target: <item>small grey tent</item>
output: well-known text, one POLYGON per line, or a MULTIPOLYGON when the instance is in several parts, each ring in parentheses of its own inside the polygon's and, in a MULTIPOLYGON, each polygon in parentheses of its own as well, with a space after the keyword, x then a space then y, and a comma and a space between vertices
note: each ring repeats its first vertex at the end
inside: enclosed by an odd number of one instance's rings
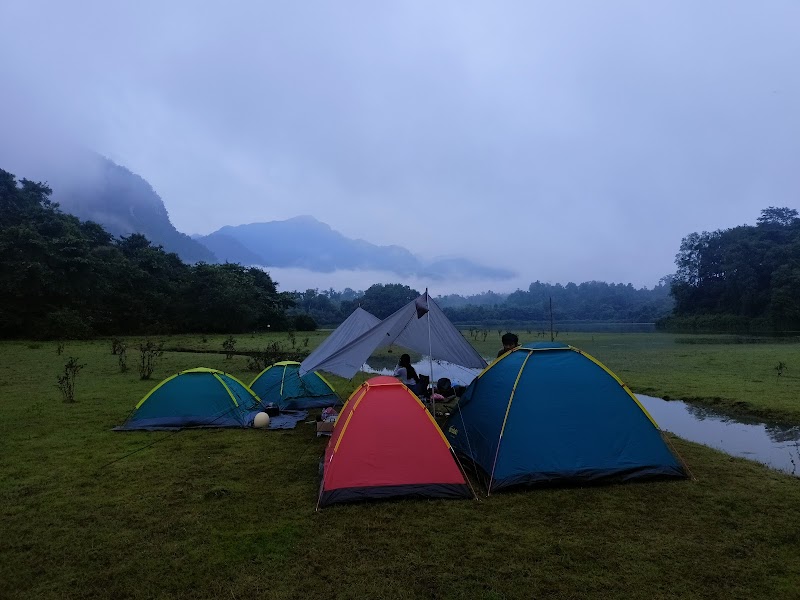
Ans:
POLYGON ((359 335, 352 337, 348 343, 332 345, 330 351, 313 353, 300 364, 300 375, 312 371, 323 370, 350 379, 361 369, 365 362, 376 349, 395 345, 430 356, 435 360, 442 360, 468 368, 482 369, 488 366, 486 362, 444 314, 427 292, 359 335))

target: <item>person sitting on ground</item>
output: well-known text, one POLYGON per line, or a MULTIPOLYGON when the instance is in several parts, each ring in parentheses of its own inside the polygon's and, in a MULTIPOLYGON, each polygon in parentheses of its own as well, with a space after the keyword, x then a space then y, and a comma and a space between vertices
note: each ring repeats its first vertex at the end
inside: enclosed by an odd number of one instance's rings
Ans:
POLYGON ((398 365, 394 371, 394 376, 398 378, 403 383, 415 392, 417 391, 417 385, 419 381, 419 377, 411 363, 409 354, 401 354, 398 365))
POLYGON ((502 336, 501 340, 503 345, 502 349, 498 351, 497 356, 498 358, 504 354, 515 348, 519 346, 519 341, 517 335, 513 333, 507 332, 502 336))
MULTIPOLYGON (((446 416, 454 411, 460 399, 456 389, 449 378, 443 377, 437 381, 432 398, 435 403, 436 409, 436 416, 446 416)), ((456 386, 464 390, 463 386, 456 386)))
POLYGON ((443 377, 438 379, 436 385, 435 393, 441 396, 442 400, 448 399, 452 398, 457 395, 453 387, 450 378, 443 377))

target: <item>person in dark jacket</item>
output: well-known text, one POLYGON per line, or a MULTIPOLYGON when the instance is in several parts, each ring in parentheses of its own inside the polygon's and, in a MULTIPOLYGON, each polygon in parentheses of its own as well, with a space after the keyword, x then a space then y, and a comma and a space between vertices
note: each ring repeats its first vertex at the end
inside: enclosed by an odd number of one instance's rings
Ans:
POLYGON ((503 346, 503 348, 498 351, 497 356, 498 358, 504 354, 510 351, 519 346, 519 342, 518 337, 515 333, 508 332, 503 335, 501 339, 503 346))

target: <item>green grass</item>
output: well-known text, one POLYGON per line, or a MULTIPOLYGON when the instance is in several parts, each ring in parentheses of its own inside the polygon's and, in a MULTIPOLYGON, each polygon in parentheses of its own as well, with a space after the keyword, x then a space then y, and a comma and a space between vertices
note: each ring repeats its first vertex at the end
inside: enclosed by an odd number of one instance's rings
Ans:
MULTIPOLYGON (((150 382, 139 381, 135 370, 121 375, 107 341, 67 343, 63 356, 56 356, 55 343, 0 342, 0 598, 575 598, 791 598, 800 585, 800 480, 675 438, 673 442, 697 480, 501 493, 476 501, 401 501, 332 507, 315 514, 319 460, 327 440, 316 438, 311 424, 288 431, 224 430, 119 433, 110 431, 158 380, 184 368, 202 366, 224 369, 248 383, 254 374, 246 371, 247 357, 167 352, 150 382), (78 376, 75 404, 62 403, 54 381, 70 355, 88 365, 78 376)), ((732 346, 713 348, 676 344, 673 338, 576 335, 565 340, 594 354, 638 389, 682 391, 692 361, 730 362, 732 346)), ((780 350, 742 360, 740 369, 762 360, 765 370, 780 350)), ((264 346, 267 337, 238 336, 240 348, 264 346)), ((711 384, 707 369, 698 369, 694 379, 700 391, 711 384)), ((333 378, 344 395, 359 383, 333 378)), ((184 344, 201 343, 198 335, 181 340, 184 344)), ((732 377, 734 366, 718 368, 732 377)), ((742 349, 759 352, 762 345, 742 349)))

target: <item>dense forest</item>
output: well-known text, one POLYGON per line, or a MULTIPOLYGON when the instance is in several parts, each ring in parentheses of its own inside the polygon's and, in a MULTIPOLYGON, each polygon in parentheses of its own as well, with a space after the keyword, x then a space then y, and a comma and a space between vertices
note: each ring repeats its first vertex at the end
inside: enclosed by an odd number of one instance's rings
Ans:
MULTIPOLYGON (((673 305, 667 278, 651 290, 634 288, 631 284, 612 284, 596 281, 565 285, 534 282, 525 290, 518 290, 510 294, 498 294, 487 292, 474 296, 449 295, 435 298, 446 314, 454 323, 463 326, 546 322, 550 317, 550 302, 552 298, 553 318, 559 321, 590 321, 650 323, 669 314, 673 305)), ((358 305, 381 318, 387 316, 418 295, 418 291, 399 284, 377 284, 360 293, 349 289, 342 293, 332 290, 322 291, 311 289, 293 294, 298 309, 308 313, 319 323, 334 324, 345 318, 358 305)))
POLYGON ((758 329, 776 331, 800 330, 800 219, 796 209, 771 207, 762 210, 755 226, 747 225, 712 232, 692 233, 683 239, 676 259, 677 271, 670 287, 675 300, 674 315, 659 324, 667 329, 709 329, 738 331, 758 329))
POLYGON ((64 213, 50 199, 51 190, 47 186, 24 179, 18 182, 12 174, 0 168, 0 337, 86 337, 92 335, 185 332, 238 332, 269 328, 280 330, 295 326, 285 312, 293 304, 290 295, 278 292, 269 275, 261 269, 244 267, 237 264, 186 264, 176 255, 154 246, 142 235, 136 234, 116 239, 99 225, 64 213))

